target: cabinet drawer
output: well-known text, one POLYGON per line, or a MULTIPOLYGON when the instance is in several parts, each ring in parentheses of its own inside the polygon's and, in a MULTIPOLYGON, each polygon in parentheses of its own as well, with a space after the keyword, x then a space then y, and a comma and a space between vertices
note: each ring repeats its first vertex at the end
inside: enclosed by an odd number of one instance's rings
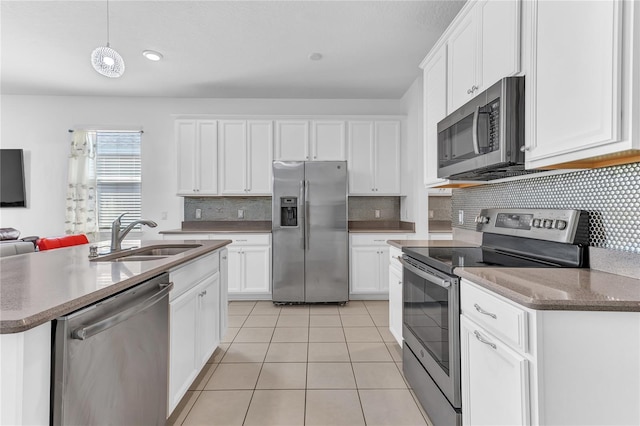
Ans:
POLYGON ((220 239, 225 240, 225 239, 234 241, 229 246, 244 245, 270 245, 270 241, 271 233, 266 233, 264 234, 211 234, 210 239, 220 239))
POLYGON ((406 234, 351 234, 350 237, 351 245, 356 246, 370 246, 387 245, 387 240, 402 240, 406 239, 406 234))
POLYGON ((174 287, 170 295, 170 300, 174 300, 194 286, 203 279, 216 273, 219 269, 219 249, 213 252, 181 266, 174 270, 170 271, 170 280, 174 283, 174 287))
POLYGON ((480 325, 500 338, 506 343, 525 352, 528 352, 527 319, 527 312, 524 310, 501 299, 463 279, 461 287, 461 310, 463 314, 471 318, 480 325))

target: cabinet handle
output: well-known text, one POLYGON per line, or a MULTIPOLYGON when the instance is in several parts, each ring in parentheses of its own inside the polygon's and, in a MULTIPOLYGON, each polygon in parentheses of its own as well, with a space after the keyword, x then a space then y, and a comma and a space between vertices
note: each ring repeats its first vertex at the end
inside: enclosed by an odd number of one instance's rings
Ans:
POLYGON ((489 341, 482 337, 479 331, 475 330, 474 333, 475 337, 481 342, 490 346, 494 349, 497 349, 497 346, 493 343, 489 341))
POLYGON ((476 303, 477 304, 474 304, 475 309, 480 313, 491 317, 495 319, 497 319, 497 315, 493 313, 488 312, 483 309, 476 303))
POLYGON ((223 256, 222 259, 225 260, 227 259, 227 256, 223 256))
POLYGON ((206 295, 207 293, 207 291, 205 290, 199 293, 199 297, 202 297, 206 295))
POLYGON ((398 281, 398 284, 401 285, 402 285, 402 281, 398 281))
POLYGON ((312 157, 315 159, 317 159, 317 156, 312 157))
POLYGON ((530 151, 530 147, 526 146, 522 146, 520 149, 521 152, 526 152, 530 151))
POLYGON ((248 240, 244 239, 237 239, 236 242, 245 242, 248 240))

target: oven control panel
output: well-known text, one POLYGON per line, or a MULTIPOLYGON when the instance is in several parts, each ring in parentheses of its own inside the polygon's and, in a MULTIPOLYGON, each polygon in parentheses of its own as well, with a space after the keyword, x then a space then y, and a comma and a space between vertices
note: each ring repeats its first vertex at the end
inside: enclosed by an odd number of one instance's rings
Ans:
POLYGON ((476 218, 476 231, 531 238, 564 243, 577 244, 588 244, 588 228, 589 214, 585 211, 569 209, 483 209, 476 218))

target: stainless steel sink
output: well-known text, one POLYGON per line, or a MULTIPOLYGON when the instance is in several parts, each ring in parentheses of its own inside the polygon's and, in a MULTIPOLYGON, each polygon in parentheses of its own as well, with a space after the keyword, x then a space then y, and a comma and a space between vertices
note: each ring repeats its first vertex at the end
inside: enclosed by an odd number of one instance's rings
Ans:
POLYGON ((91 261, 117 262, 132 261, 147 261, 163 259, 172 256, 183 253, 189 250, 203 246, 200 244, 159 244, 157 245, 144 247, 135 249, 123 250, 92 258, 91 261))

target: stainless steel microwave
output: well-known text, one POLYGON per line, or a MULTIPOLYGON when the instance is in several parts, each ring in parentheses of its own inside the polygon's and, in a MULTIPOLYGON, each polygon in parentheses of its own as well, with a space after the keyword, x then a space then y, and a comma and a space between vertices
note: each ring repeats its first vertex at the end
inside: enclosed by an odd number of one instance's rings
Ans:
POLYGON ((438 137, 438 177, 460 180, 492 180, 527 173, 524 169, 524 107, 525 86, 524 77, 507 77, 496 83, 438 123, 437 127, 438 137))

